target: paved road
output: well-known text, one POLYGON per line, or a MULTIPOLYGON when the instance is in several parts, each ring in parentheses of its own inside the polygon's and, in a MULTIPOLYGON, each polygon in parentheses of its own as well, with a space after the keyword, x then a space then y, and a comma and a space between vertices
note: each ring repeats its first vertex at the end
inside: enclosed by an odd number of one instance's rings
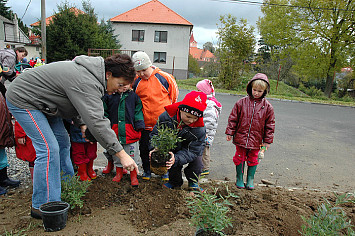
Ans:
MULTIPOLYGON (((336 191, 355 191, 355 108, 288 101, 282 101, 274 99, 268 99, 274 107, 276 119, 276 126, 274 142, 259 165, 255 177, 256 183, 261 183, 261 178, 274 182, 278 185, 288 187, 304 187, 310 189, 316 189, 336 191)), ((235 103, 241 96, 225 94, 217 94, 216 98, 222 103, 223 107, 215 140, 211 152, 212 159, 210 179, 226 179, 235 180, 235 167, 232 160, 236 147, 230 142, 226 142, 224 133, 229 114, 235 103)), ((96 167, 102 167, 107 163, 100 150, 98 158, 95 162, 96 167)), ((180 90, 179 101, 190 91, 180 90)))
MULTIPOLYGON (((282 186, 315 188, 325 190, 348 191, 355 191, 355 108, 277 100, 269 99, 275 110, 276 124, 274 143, 266 153, 258 168, 255 178, 256 183, 260 183, 260 179, 266 179, 277 183, 282 186)), ((241 96, 222 94, 217 94, 216 97, 223 105, 217 133, 211 153, 212 158, 210 179, 223 179, 228 178, 235 181, 235 167, 232 160, 235 150, 233 143, 226 141, 224 133, 229 115, 235 103, 241 96)), ((181 91, 179 96, 180 101, 188 91, 181 91)))

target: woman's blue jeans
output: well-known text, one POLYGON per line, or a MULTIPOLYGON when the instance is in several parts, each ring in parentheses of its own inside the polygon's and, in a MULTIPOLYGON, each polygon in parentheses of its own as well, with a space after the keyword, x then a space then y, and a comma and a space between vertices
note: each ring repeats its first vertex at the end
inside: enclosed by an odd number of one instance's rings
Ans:
POLYGON ((61 170, 65 176, 73 176, 74 174, 73 166, 70 157, 70 141, 68 133, 65 128, 61 117, 48 117, 38 110, 30 110, 18 108, 7 101, 7 105, 10 111, 30 138, 36 151, 36 157, 34 169, 33 184, 32 207, 37 209, 44 203, 61 200, 61 170))

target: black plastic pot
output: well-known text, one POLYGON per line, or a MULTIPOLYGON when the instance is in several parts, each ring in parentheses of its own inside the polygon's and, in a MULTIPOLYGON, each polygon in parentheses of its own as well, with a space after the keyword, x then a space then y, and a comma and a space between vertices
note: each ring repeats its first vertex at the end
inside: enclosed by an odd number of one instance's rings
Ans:
POLYGON ((52 232, 61 230, 65 228, 67 220, 68 212, 68 210, 70 206, 68 203, 64 202, 56 201, 58 202, 49 202, 41 205, 39 209, 42 214, 42 218, 45 231, 52 232))
POLYGON ((207 231, 201 228, 197 230, 195 234, 195 236, 220 236, 225 234, 220 234, 216 232, 212 231, 207 231))
POLYGON ((150 167, 152 172, 158 175, 163 175, 167 173, 167 171, 166 162, 171 158, 170 154, 168 154, 165 156, 158 152, 153 152, 151 155, 151 167, 150 167))

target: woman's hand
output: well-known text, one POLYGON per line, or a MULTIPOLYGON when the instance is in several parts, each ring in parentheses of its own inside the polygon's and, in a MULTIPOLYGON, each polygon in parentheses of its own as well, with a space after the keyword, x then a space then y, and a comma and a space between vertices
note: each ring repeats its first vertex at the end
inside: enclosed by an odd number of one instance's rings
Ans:
POLYGON ((169 167, 166 169, 169 169, 174 165, 175 161, 174 153, 170 152, 168 153, 171 155, 171 159, 170 160, 166 162, 166 167, 169 167))
POLYGON ((120 157, 120 161, 124 169, 131 171, 136 170, 137 174, 139 174, 138 166, 137 165, 133 159, 123 150, 120 151, 115 154, 119 159, 120 157))
POLYGON ((22 145, 25 145, 26 141, 26 138, 18 138, 18 143, 22 145))

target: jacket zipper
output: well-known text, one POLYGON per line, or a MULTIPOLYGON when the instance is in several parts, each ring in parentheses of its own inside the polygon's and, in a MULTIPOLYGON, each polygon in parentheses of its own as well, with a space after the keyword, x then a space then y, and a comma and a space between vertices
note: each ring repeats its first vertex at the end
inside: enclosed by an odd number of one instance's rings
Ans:
POLYGON ((245 148, 247 148, 250 134, 252 122, 253 122, 253 118, 255 110, 256 102, 257 101, 254 101, 253 110, 251 119, 249 128, 247 138, 246 144, 245 148))

